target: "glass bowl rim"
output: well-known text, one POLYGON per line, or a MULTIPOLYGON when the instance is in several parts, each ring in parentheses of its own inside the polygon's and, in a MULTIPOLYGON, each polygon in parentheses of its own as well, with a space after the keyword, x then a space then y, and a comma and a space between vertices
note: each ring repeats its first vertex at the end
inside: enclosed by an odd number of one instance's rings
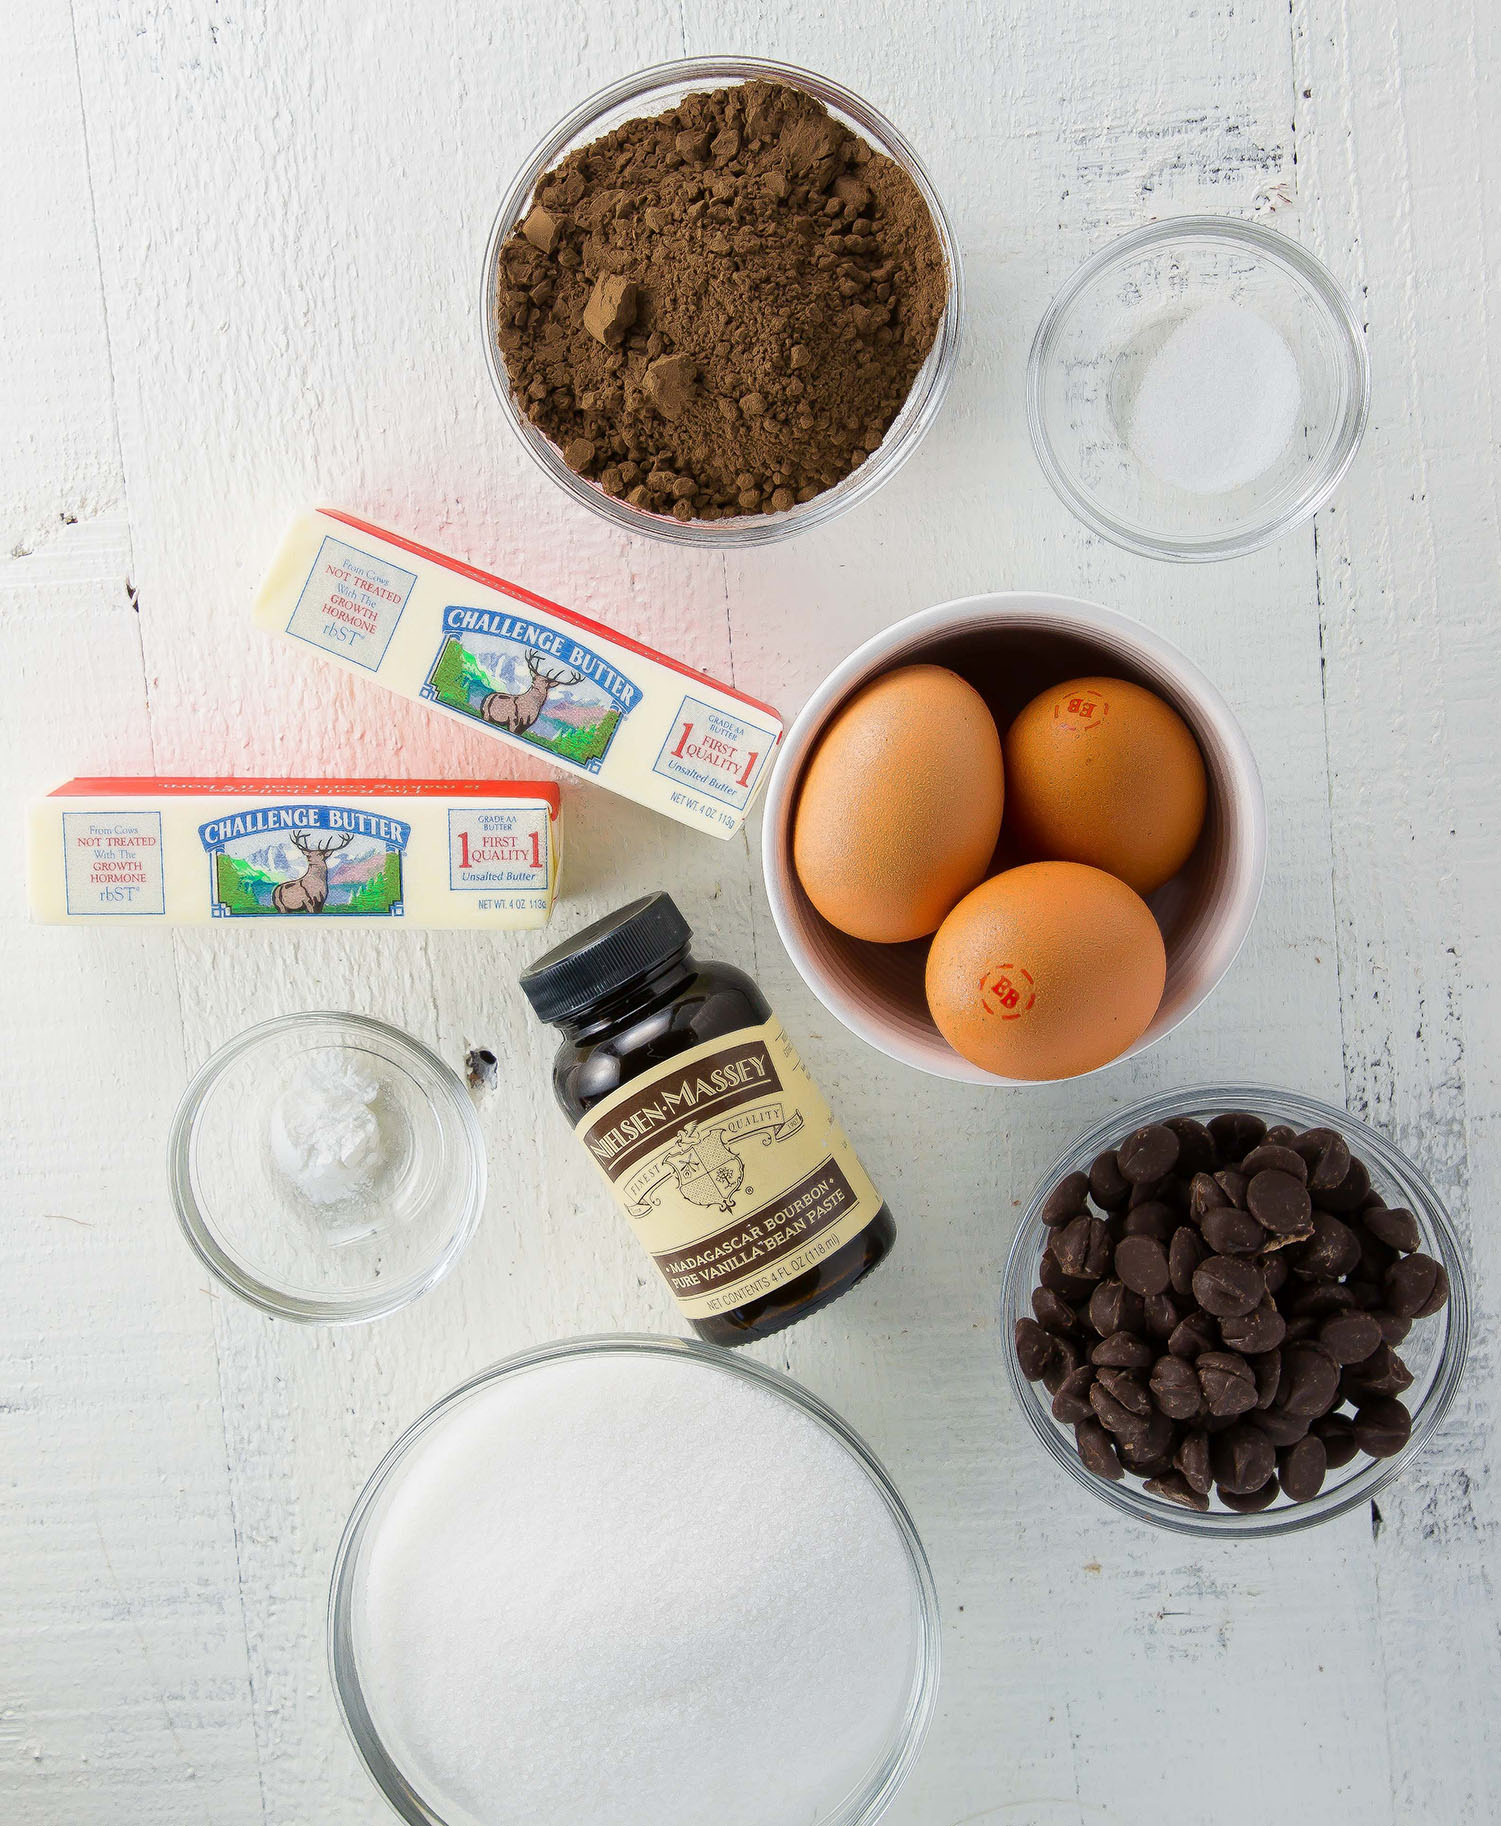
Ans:
POLYGON ((1138 555, 1177 562, 1210 562, 1248 554, 1275 540, 1312 517, 1331 498, 1355 459, 1368 421, 1371 401, 1371 367, 1367 340, 1352 299, 1323 262, 1299 242, 1258 222, 1206 213, 1190 213, 1147 223, 1116 237, 1078 266, 1051 300, 1037 326, 1029 353, 1026 386, 1028 424, 1034 453, 1055 493, 1083 524, 1111 542, 1138 555), (1236 243, 1286 270, 1325 309, 1341 349, 1344 398, 1334 440, 1324 464, 1310 472, 1298 496, 1275 515, 1235 533, 1216 538, 1187 540, 1144 532, 1107 511, 1094 496, 1077 485, 1060 463, 1045 424, 1042 403, 1044 369, 1070 312, 1087 289, 1118 262, 1158 243, 1219 240, 1236 243))
POLYGON ((469 1377, 437 1399, 395 1439, 365 1481, 342 1532, 331 1573, 326 1618, 328 1663, 336 1702, 347 1736, 376 1788, 408 1826, 448 1826, 402 1775, 365 1708, 352 1644, 353 1576, 370 1518, 392 1475, 439 1419, 482 1387, 538 1367, 580 1356, 643 1355, 688 1360, 751 1382, 788 1401, 848 1449, 874 1485, 901 1536, 916 1589, 920 1639, 907 1709, 884 1761, 872 1772, 865 1788, 829 1817, 827 1826, 872 1826, 889 1808, 918 1758, 935 1710, 941 1665, 941 1622, 936 1586, 926 1552, 910 1512, 885 1467, 857 1431, 840 1414, 794 1379, 758 1361, 695 1340, 625 1332, 590 1334, 552 1341, 508 1356, 469 1377))
POLYGON ((236 1295, 271 1316, 306 1324, 355 1324, 387 1316, 425 1294, 447 1274, 474 1234, 484 1205, 487 1181, 486 1151, 476 1112, 457 1073, 433 1051, 407 1032, 371 1017, 333 1010, 309 1010, 273 1017, 246 1028, 215 1051, 194 1074, 178 1101, 169 1136, 168 1163, 173 1208, 185 1239, 206 1268, 236 1295), (258 1278, 224 1247, 201 1207, 193 1186, 192 1143, 196 1122, 208 1097, 226 1071, 247 1052, 278 1035, 324 1025, 380 1039, 398 1053, 420 1062, 440 1084, 445 1101, 458 1113, 471 1168, 463 1208, 441 1250, 424 1269, 381 1293, 316 1297, 294 1294, 258 1278))
POLYGON ((572 497, 615 526, 669 543, 720 550, 775 543, 830 520, 872 495, 911 456, 935 421, 952 382, 964 323, 964 282, 957 235, 937 190, 912 145, 879 109, 846 86, 797 65, 754 57, 725 54, 676 59, 648 66, 595 92, 578 105, 538 142, 505 192, 488 237, 481 272, 480 319, 487 368, 507 422, 537 466, 572 497), (515 404, 495 330, 492 309, 501 250, 541 177, 562 154, 610 110, 654 91, 701 80, 707 83, 768 79, 801 89, 847 116, 912 178, 929 210, 945 259, 949 287, 935 342, 883 443, 849 477, 810 500, 784 512, 700 522, 647 513, 585 481, 569 468, 556 446, 525 419, 515 404))
POLYGON ((1298 1532, 1359 1508, 1406 1471, 1448 1415, 1463 1375, 1469 1348, 1469 1268, 1447 1209, 1421 1169, 1384 1133, 1350 1111, 1310 1096, 1267 1085, 1210 1084, 1160 1092, 1107 1116, 1074 1139, 1040 1177, 1012 1239, 1003 1273, 999 1317, 1007 1376, 1014 1397, 1033 1433, 1058 1463, 1097 1498, 1126 1517, 1175 1533, 1203 1538, 1264 1537, 1298 1532), (1430 1387, 1412 1416, 1412 1432, 1400 1453, 1373 1461, 1338 1486, 1306 1503, 1272 1507, 1258 1513, 1197 1512, 1150 1495, 1133 1482, 1109 1483, 1088 1472, 1034 1387, 1021 1374, 1010 1332, 1011 1318, 1034 1275, 1042 1226, 1039 1214, 1043 1199, 1064 1173, 1145 1123, 1212 1108, 1243 1108, 1265 1117, 1291 1114, 1338 1127, 1420 1206, 1419 1216, 1450 1278, 1450 1298, 1441 1315, 1445 1328, 1430 1387))

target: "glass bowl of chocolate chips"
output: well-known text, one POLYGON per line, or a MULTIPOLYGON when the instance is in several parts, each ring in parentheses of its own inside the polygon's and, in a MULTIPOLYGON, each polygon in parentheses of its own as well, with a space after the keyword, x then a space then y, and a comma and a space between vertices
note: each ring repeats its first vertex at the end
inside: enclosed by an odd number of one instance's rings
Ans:
POLYGON ((1042 1443, 1084 1486, 1121 1513, 1185 1534, 1263 1535, 1294 1531, 1363 1505, 1404 1469, 1441 1423, 1459 1385, 1469 1341, 1465 1265, 1443 1205, 1418 1168, 1379 1132, 1340 1109, 1293 1093, 1236 1086, 1164 1094, 1099 1124, 1055 1163, 1030 1203, 1009 1254, 1002 1298, 1008 1370, 1024 1415, 1042 1443))
POLYGON ((961 270, 952 226, 918 157, 891 123, 860 97, 815 73, 750 57, 686 58, 644 70, 588 99, 544 138, 506 193, 486 247, 480 314, 489 371, 507 418, 534 461, 568 493, 613 524, 676 543, 716 547, 774 542, 829 519, 873 493, 913 451, 935 419, 955 367, 963 312, 961 270))

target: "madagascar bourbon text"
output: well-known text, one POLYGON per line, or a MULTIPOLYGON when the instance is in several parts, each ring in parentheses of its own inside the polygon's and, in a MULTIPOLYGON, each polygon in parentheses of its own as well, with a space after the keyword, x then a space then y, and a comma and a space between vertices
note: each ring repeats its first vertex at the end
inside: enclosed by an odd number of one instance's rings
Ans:
POLYGON ((592 1108, 578 1126, 579 1135, 688 1318, 706 1318, 732 1310, 787 1283, 857 1236, 880 1208, 879 1197, 781 1027, 775 1019, 698 1046, 592 1108))

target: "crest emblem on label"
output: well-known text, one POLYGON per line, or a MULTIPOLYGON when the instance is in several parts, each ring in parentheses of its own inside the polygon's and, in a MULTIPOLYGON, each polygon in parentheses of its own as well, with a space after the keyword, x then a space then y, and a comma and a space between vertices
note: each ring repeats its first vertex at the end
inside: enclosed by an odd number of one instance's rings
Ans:
POLYGON ((451 604, 444 612, 442 643, 422 690, 422 697, 525 742, 566 763, 597 773, 621 722, 641 700, 642 690, 612 663, 568 633, 541 619, 451 604))
POLYGON ((355 917, 400 917, 403 910, 403 864, 411 827, 404 821, 348 806, 329 804, 287 804, 249 809, 219 817, 199 827, 199 837, 210 860, 212 911, 214 918, 308 915, 355 917))

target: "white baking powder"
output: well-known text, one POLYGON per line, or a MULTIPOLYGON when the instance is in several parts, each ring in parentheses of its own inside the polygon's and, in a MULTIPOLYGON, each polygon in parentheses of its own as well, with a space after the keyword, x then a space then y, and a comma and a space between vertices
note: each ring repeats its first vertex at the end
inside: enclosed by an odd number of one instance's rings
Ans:
POLYGON ((894 1518, 858 1460, 805 1414, 770 1392, 690 1359, 620 1354, 570 1358, 495 1382, 442 1419, 407 1459, 369 1551, 354 1644, 367 1706, 398 1767, 450 1826, 806 1826, 827 1819, 889 1746, 908 1700, 920 1630, 916 1581, 894 1518))
POLYGON ((329 1046, 302 1054, 271 1106, 269 1132, 272 1158, 305 1199, 320 1207, 335 1206, 369 1193, 387 1158, 377 1104, 381 1085, 355 1052, 329 1046))
POLYGON ((1134 402, 1128 442, 1140 462, 1161 480, 1195 494, 1222 494, 1259 478, 1279 459, 1295 429, 1303 393, 1297 363, 1280 333, 1255 311, 1221 302, 1201 308, 1174 329, 1148 365, 1134 402))

